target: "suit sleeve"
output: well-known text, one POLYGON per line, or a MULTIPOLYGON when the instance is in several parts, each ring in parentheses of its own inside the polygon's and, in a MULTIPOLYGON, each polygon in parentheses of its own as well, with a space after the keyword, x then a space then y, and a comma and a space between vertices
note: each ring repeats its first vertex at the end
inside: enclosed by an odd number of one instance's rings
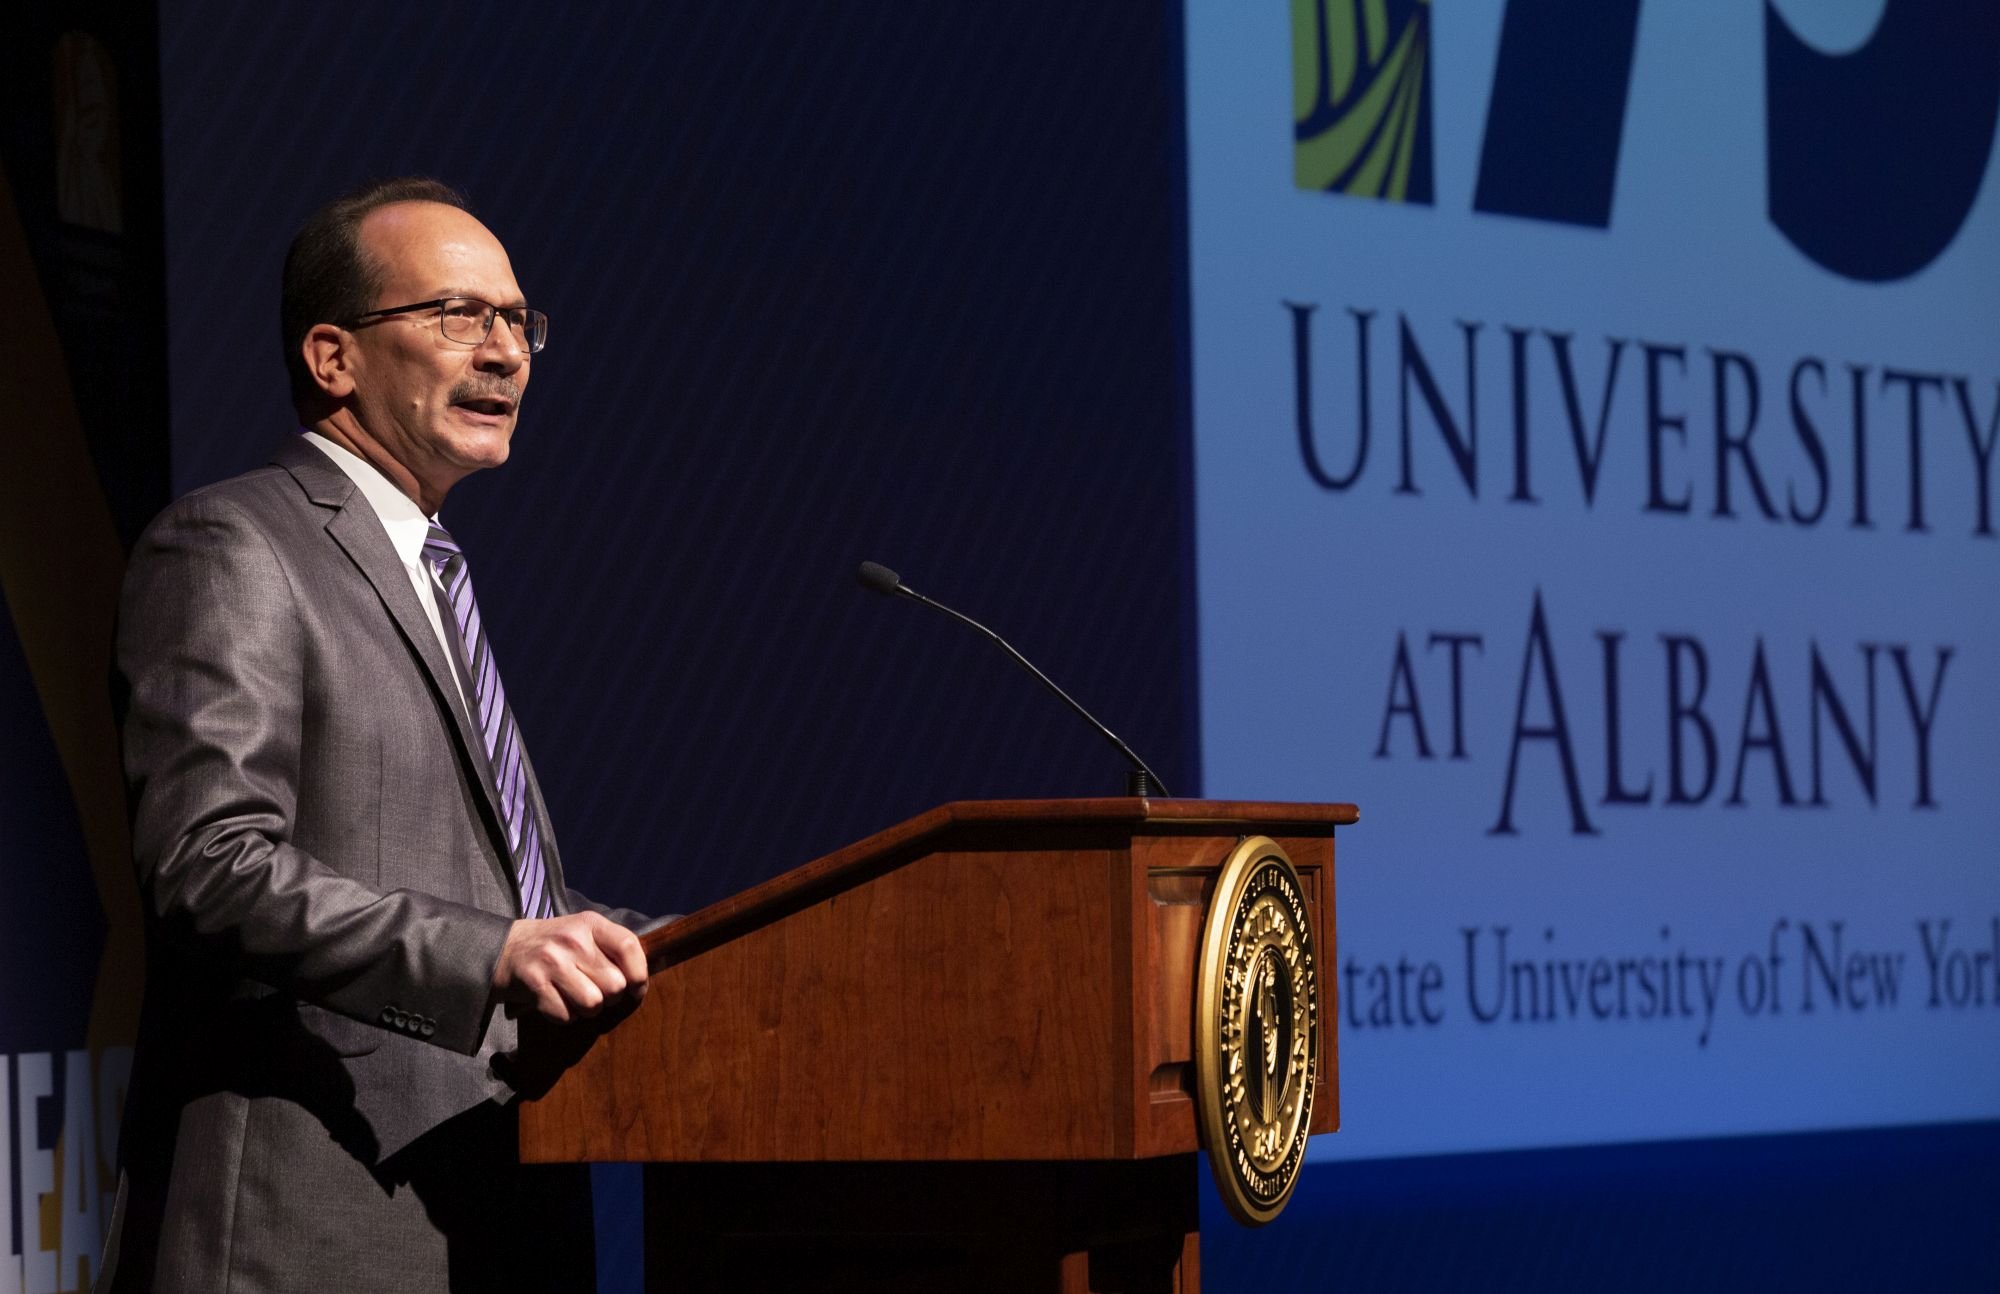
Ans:
POLYGON ((468 1054, 477 1051, 491 1007, 491 976, 511 922, 505 917, 407 889, 384 893, 340 872, 291 844, 298 798, 305 675, 310 652, 290 575, 264 534, 243 510, 224 499, 197 495, 173 507, 141 538, 130 563, 121 611, 116 660, 126 703, 124 741, 138 882, 155 934, 181 954, 361 1021, 379 1025, 386 1006, 422 1013, 435 1027, 428 1040, 468 1054))

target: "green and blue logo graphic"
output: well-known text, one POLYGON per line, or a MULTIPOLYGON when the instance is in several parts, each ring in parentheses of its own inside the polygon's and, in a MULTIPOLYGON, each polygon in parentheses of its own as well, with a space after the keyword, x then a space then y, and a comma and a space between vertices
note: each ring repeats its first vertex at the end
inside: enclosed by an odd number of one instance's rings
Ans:
MULTIPOLYGON (((1771 0, 1765 0, 1764 98, 1769 220, 1800 252, 1834 274, 1860 281, 1890 281, 1914 275, 1944 253, 1968 217, 1989 165, 2000 107, 2000 9, 1948 0, 1887 0, 1879 24, 1859 49, 1829 55, 1800 40, 1771 0)), ((1642 0, 1508 0, 1489 94, 1473 208, 1478 211, 1594 228, 1609 228, 1642 0)), ((1433 200, 1429 0, 1291 0, 1296 184, 1302 188, 1429 205, 1433 200)))
POLYGON ((1429 205, 1433 201, 1429 21, 1429 0, 1292 0, 1295 149, 1295 180, 1299 187, 1429 205))

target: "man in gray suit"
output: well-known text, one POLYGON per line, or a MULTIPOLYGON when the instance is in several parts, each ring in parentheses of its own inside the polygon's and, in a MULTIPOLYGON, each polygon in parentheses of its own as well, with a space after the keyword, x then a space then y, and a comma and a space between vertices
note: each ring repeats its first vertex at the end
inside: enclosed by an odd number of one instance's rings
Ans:
POLYGON ((117 660, 135 853, 148 930, 148 988, 101 1289, 174 1291, 590 1289, 592 1278, 587 1175, 516 1163, 510 1061, 527 1015, 571 1031, 642 996, 648 971, 635 932, 645 918, 596 906, 566 888, 554 837, 473 598, 467 562, 435 518, 448 490, 471 472, 503 463, 547 319, 526 304, 503 247, 450 190, 431 181, 401 179, 352 194, 316 214, 295 239, 285 265, 283 319, 292 388, 303 428, 265 468, 193 493, 166 510, 134 548, 122 605, 117 660))

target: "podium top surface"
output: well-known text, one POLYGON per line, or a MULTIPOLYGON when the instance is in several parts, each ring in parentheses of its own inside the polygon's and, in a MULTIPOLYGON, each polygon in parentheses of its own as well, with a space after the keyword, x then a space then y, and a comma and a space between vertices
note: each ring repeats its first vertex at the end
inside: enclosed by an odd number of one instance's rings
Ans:
POLYGON ((1354 804, 1241 801, 1131 797, 958 801, 941 805, 719 901, 643 936, 641 944, 654 967, 691 957, 745 929, 799 907, 948 832, 965 828, 1042 826, 1053 829, 1130 826, 1135 829, 1239 823, 1261 830, 1314 836, 1359 821, 1359 811, 1354 804))

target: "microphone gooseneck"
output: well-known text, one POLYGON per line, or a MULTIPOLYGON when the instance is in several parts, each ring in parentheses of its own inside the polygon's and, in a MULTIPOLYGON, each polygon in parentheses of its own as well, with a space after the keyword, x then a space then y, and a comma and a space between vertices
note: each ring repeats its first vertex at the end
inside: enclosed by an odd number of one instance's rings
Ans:
POLYGON ((1092 715, 1002 637, 986 626, 904 584, 896 571, 873 561, 862 561, 857 570, 857 579, 863 587, 885 596, 901 596, 911 599, 966 625, 988 638, 1107 740, 1128 761, 1127 793, 1134 796, 1172 797, 1162 779, 1128 744, 1092 715))

